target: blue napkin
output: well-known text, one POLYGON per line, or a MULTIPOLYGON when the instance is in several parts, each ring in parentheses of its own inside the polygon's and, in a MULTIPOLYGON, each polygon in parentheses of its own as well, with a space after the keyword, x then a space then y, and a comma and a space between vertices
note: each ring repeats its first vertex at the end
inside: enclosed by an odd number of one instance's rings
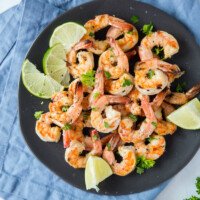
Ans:
MULTIPOLYGON (((0 101, 0 190, 0 197, 13 200, 24 199, 49 199, 51 200, 68 199, 72 200, 77 199, 110 199, 126 199, 149 200, 154 199, 157 194, 162 190, 167 183, 165 183, 151 190, 136 194, 118 197, 110 196, 101 196, 87 193, 76 188, 68 184, 55 175, 39 162, 33 155, 28 148, 23 139, 19 127, 17 105, 17 89, 21 66, 27 51, 34 40, 44 27, 57 16, 63 12, 75 6, 88 1, 86 0, 35 0, 23 0, 19 5, 0 15, 0 101)), ((147 2, 155 6, 164 10, 175 17, 183 23, 191 30, 200 45, 200 6, 198 1, 193 1, 179 0, 175 1, 171 0, 143 0, 143 2, 147 2)))

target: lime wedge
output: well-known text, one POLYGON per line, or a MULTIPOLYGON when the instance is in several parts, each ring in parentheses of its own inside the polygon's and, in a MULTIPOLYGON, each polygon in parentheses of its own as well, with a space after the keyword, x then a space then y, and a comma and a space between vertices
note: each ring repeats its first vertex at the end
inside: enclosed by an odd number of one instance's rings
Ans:
POLYGON ((38 97, 46 99, 51 98, 51 96, 57 92, 61 91, 65 88, 56 81, 50 77, 42 73, 38 70, 37 70, 35 65, 31 63, 28 59, 26 59, 23 64, 22 67, 22 80, 24 85, 29 92, 34 95, 38 97))
POLYGON ((62 85, 66 87, 68 87, 70 79, 69 69, 66 66, 66 54, 64 48, 62 44, 57 44, 47 50, 43 58, 43 69, 46 75, 48 75, 62 85))
POLYGON ((76 43, 80 41, 80 40, 87 31, 86 30, 83 26, 77 23, 73 22, 69 22, 61 25, 56 28, 55 29, 51 37, 49 42, 49 46, 51 47, 58 43, 61 43, 64 47, 66 51, 66 54, 70 49, 70 48, 76 44, 76 43))
POLYGON ((196 98, 194 98, 194 99, 182 106, 168 116, 167 119, 178 126, 184 129, 186 129, 193 130, 200 129, 200 103, 198 99, 196 98))
POLYGON ((87 161, 85 171, 85 179, 86 189, 88 190, 94 188, 92 189, 96 189, 96 191, 99 191, 99 189, 97 186, 97 185, 108 177, 112 175, 113 174, 112 170, 106 161, 100 157, 94 156, 90 156, 87 161))

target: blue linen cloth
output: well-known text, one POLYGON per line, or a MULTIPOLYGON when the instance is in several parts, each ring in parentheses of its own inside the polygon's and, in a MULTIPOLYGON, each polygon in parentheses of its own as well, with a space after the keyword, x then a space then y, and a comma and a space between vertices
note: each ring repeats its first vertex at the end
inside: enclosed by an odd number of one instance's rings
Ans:
MULTIPOLYGON (((30 200, 41 199, 39 200, 48 199, 52 200, 67 199, 73 200, 76 199, 120 199, 151 200, 155 198, 160 191, 164 188, 167 182, 153 189, 141 193, 117 197, 113 196, 101 196, 88 193, 75 188, 62 180, 50 171, 37 160, 29 150, 22 137, 19 126, 17 104, 17 89, 21 66, 27 51, 35 38, 42 29, 57 16, 69 9, 75 6, 88 1, 89 0, 34 0, 23 0, 19 5, 0 15, 0 104, 0 191, 0 197, 6 199, 17 200, 26 199, 30 200)), ((189 1, 185 0, 141 0, 164 10, 182 22, 192 33, 200 45, 200 4, 198 0, 189 1)))

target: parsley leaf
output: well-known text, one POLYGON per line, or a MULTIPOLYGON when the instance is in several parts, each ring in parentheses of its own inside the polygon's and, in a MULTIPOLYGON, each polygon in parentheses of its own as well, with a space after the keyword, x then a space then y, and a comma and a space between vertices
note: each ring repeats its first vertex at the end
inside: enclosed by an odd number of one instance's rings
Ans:
POLYGON ((91 69, 87 71, 86 74, 81 74, 81 78, 82 76, 81 81, 82 83, 90 86, 94 86, 96 84, 94 80, 97 79, 93 76, 95 75, 95 71, 91 69))
POLYGON ((151 79, 152 79, 154 75, 154 71, 152 70, 151 69, 148 73, 148 78, 151 79))
POLYGON ((93 107, 92 110, 94 111, 98 109, 98 107, 93 107))
POLYGON ((137 23, 139 21, 139 17, 135 16, 131 16, 133 17, 131 19, 132 23, 137 23))
POLYGON ((108 71, 104 71, 105 76, 108 78, 112 77, 111 76, 111 75, 108 71))
POLYGON ((157 140, 157 138, 147 138, 147 141, 150 142, 154 140, 157 140))
POLYGON ((104 124, 105 128, 109 128, 110 127, 108 123, 104 121, 104 124))
POLYGON ((151 24, 145 24, 143 27, 143 33, 147 35, 150 35, 153 29, 153 25, 151 20, 150 23, 151 24))
POLYGON ((65 130, 71 130, 72 129, 72 125, 68 124, 65 124, 62 129, 65 130))
POLYGON ((197 177, 196 180, 196 188, 199 190, 196 191, 198 195, 199 194, 200 196, 200 177, 197 177))
POLYGON ((156 128, 157 127, 157 123, 156 122, 152 122, 152 125, 156 128))
POLYGON ((187 83, 186 82, 185 80, 182 84, 178 83, 176 88, 176 92, 184 92, 183 86, 184 87, 185 87, 187 83))
POLYGON ((129 79, 125 79, 125 77, 123 80, 122 87, 133 85, 133 84, 129 79))
POLYGON ((67 111, 69 107, 67 106, 63 106, 62 109, 63 112, 66 112, 67 111))
POLYGON ((89 36, 93 37, 95 35, 93 34, 95 33, 91 32, 90 31, 89 36))
POLYGON ((133 31, 128 31, 127 34, 129 34, 133 35, 133 31))
POLYGON ((34 113, 34 117, 39 120, 41 116, 41 114, 45 111, 37 111, 34 113))
POLYGON ((137 162, 136 160, 137 166, 137 173, 142 174, 144 171, 144 169, 148 169, 154 166, 155 165, 155 161, 153 160, 147 160, 144 155, 140 156, 137 156, 137 162))
POLYGON ((138 120, 137 116, 136 116, 131 113, 132 114, 129 114, 130 119, 131 118, 136 122, 138 120))
POLYGON ((96 134, 93 136, 94 140, 97 140, 98 139, 98 135, 96 134))
POLYGON ((86 121, 89 115, 90 114, 84 114, 83 117, 84 121, 86 121))
POLYGON ((113 51, 113 48, 111 46, 110 50, 113 51))
POLYGON ((135 168, 137 169, 136 172, 137 173, 141 175, 143 172, 144 174, 144 168, 138 167, 135 168))
POLYGON ((100 92, 96 92, 98 93, 94 93, 93 98, 96 99, 97 99, 97 98, 100 94, 100 92))
POLYGON ((110 150, 111 148, 111 144, 110 143, 106 143, 107 149, 110 150))

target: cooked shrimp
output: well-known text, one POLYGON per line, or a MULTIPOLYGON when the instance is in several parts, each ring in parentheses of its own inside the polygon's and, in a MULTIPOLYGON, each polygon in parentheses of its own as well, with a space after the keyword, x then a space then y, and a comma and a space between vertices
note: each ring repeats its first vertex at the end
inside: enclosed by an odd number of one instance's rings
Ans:
POLYGON ((166 96, 165 101, 171 104, 181 105, 186 103, 191 99, 195 97, 200 91, 200 83, 198 83, 185 93, 183 93, 173 92, 166 96))
POLYGON ((103 68, 103 70, 109 72, 111 76, 110 78, 112 79, 116 79, 121 77, 124 73, 129 72, 129 64, 128 59, 126 55, 118 45, 114 39, 110 38, 109 41, 111 48, 114 48, 106 51, 100 56, 99 61, 99 66, 100 64, 103 68))
POLYGON ((51 116, 49 112, 48 113, 42 114, 39 120, 37 120, 36 125, 36 129, 35 127, 36 133, 40 139, 46 142, 58 142, 60 138, 61 134, 61 128, 57 127, 59 126, 51 127, 51 125, 53 122, 51 118, 51 116))
POLYGON ((169 58, 173 55, 177 53, 179 50, 179 46, 177 40, 171 35, 166 32, 162 31, 158 31, 156 32, 155 32, 150 35, 143 38, 139 47, 139 52, 140 60, 143 61, 153 58, 153 54, 152 49, 154 46, 159 46, 163 47, 164 51, 164 58, 169 58))
POLYGON ((131 142, 135 143, 143 140, 150 136, 155 129, 156 127, 157 120, 152 108, 147 97, 145 96, 143 96, 141 101, 142 107, 146 117, 147 118, 143 121, 138 130, 133 129, 132 127, 135 122, 130 118, 127 117, 121 120, 118 131, 122 140, 126 142, 131 142))
POLYGON ((85 145, 82 143, 76 140, 72 140, 70 143, 70 147, 66 149, 65 154, 65 159, 68 164, 75 168, 85 168, 86 162, 89 156, 92 155, 100 156, 102 153, 102 147, 100 139, 97 131, 96 130, 92 130, 91 132, 91 136, 93 144, 93 148, 92 151, 91 151, 84 156, 79 155, 85 150, 85 145), (96 135, 96 137, 93 136, 96 135))
POLYGON ((131 49, 137 44, 138 40, 138 34, 137 30, 133 25, 129 24, 130 27, 132 27, 132 30, 125 30, 115 27, 111 27, 108 31, 106 35, 107 39, 108 38, 112 37, 110 38, 116 39, 121 36, 123 35, 124 37, 120 39, 116 40, 121 49, 126 52, 131 49))
MULTIPOLYGON (((131 102, 127 104, 125 104, 125 108, 127 112, 131 112, 134 115, 143 115, 143 111, 142 109, 141 102, 143 94, 139 92, 140 91, 136 89, 135 86, 134 86, 130 93, 129 92, 128 96, 131 100, 131 102)), ((148 95, 147 98, 149 98, 148 95)))
POLYGON ((163 90, 167 85, 168 87, 173 76, 173 79, 175 78, 181 74, 181 72, 177 65, 173 65, 157 59, 153 58, 146 61, 137 63, 135 66, 135 83, 136 87, 142 94, 149 95, 153 95, 157 94, 163 90))
POLYGON ((88 40, 84 40, 86 41, 81 41, 74 46, 72 48, 68 54, 67 55, 67 67, 69 68, 70 72, 71 75, 75 78, 80 77, 82 73, 83 74, 84 74, 89 70, 94 68, 94 58, 92 53, 90 52, 85 51, 81 51, 77 53, 77 51, 83 49, 87 49, 92 46, 92 41, 88 40), (78 62, 77 64, 77 60, 78 58, 78 62))
POLYGON ((108 95, 105 95, 101 97, 100 98, 94 105, 93 109, 91 113, 91 120, 92 126, 100 132, 104 133, 108 133, 116 129, 117 129, 121 119, 121 113, 113 109, 112 106, 106 106, 110 104, 117 103, 124 104, 129 102, 129 98, 125 97, 121 97, 108 95), (103 118, 102 113, 104 110, 105 112, 106 118, 103 118))
MULTIPOLYGON (((82 105, 81 105, 83 98, 83 91, 82 84, 81 82, 77 82, 76 87, 75 95, 74 96, 73 103, 67 110, 63 111, 62 109, 63 105, 62 103, 57 105, 57 103, 56 106, 57 106, 56 111, 51 112, 51 116, 55 121, 56 124, 62 127, 63 126, 67 123, 69 123, 71 124, 76 121, 79 116, 81 113, 82 109, 82 105)), ((50 107, 55 103, 53 102, 54 103, 50 103, 50 107)))
MULTIPOLYGON (((89 103, 89 97, 93 90, 94 89, 93 86, 89 86, 84 84, 81 85, 83 85, 83 89, 84 95, 82 102, 82 109, 84 110, 88 110, 90 108, 89 103)), ((70 83, 68 90, 69 91, 71 92, 74 97, 77 82, 81 81, 80 80, 80 78, 78 78, 74 80, 70 83)))
POLYGON ((91 108, 99 98, 103 95, 104 95, 104 79, 103 70, 101 65, 99 65, 95 75, 96 80, 95 81, 96 85, 95 83, 94 89, 90 95, 89 98, 89 104, 91 108))
POLYGON ((81 114, 77 120, 73 123, 71 129, 67 130, 63 130, 63 142, 64 148, 68 148, 70 145, 70 141, 74 140, 78 140, 80 142, 85 142, 85 137, 83 133, 83 128, 86 127, 91 127, 90 116, 89 118, 89 113, 81 113, 81 114), (85 116, 87 117, 84 117, 85 116))
POLYGON ((111 94, 115 95, 124 96, 126 95, 132 90, 134 82, 134 78, 131 74, 127 73, 124 73, 120 78, 116 80, 108 79, 105 81, 105 91, 111 94), (128 80, 128 84, 127 82, 128 80))
POLYGON ((154 134, 153 134, 150 136, 151 140, 146 146, 145 141, 142 141, 138 143, 134 143, 136 154, 136 155, 140 156, 144 155, 146 159, 151 160, 151 159, 154 160, 158 159, 161 155, 162 156, 165 151, 166 141, 165 143, 165 138, 162 136, 154 134))
POLYGON ((124 30, 131 30, 132 28, 132 26, 124 21, 124 20, 104 14, 102 15, 96 16, 95 19, 90 20, 83 26, 87 29, 87 33, 84 35, 83 40, 88 39, 92 41, 93 43, 93 47, 88 49, 90 51, 94 53, 99 55, 105 51, 108 48, 109 44, 107 40, 101 41, 96 40, 95 37, 95 32, 96 32, 110 25, 117 27, 124 30))
POLYGON ((118 105, 113 105, 113 109, 118 111, 122 114, 121 115, 122 118, 128 116, 130 113, 130 111, 127 111, 125 107, 127 104, 123 105, 124 104, 116 104, 118 105))
POLYGON ((166 121, 163 119, 162 110, 164 114, 165 119, 171 112, 172 112, 176 109, 171 105, 167 103, 163 102, 161 106, 155 113, 158 120, 157 123, 157 128, 156 126, 155 133, 157 133, 159 135, 166 135, 170 134, 171 135, 177 130, 177 126, 171 122, 170 123, 167 119, 166 121))
POLYGON ((133 146, 120 146, 118 147, 118 151, 121 157, 122 157, 122 160, 119 164, 116 160, 115 157, 114 152, 113 152, 117 145, 119 144, 120 138, 118 134, 115 134, 111 139, 109 142, 111 147, 110 148, 106 147, 103 152, 103 159, 106 160, 111 167, 114 174, 121 176, 125 176, 132 172, 135 169, 136 165, 136 159, 135 150, 133 146))

